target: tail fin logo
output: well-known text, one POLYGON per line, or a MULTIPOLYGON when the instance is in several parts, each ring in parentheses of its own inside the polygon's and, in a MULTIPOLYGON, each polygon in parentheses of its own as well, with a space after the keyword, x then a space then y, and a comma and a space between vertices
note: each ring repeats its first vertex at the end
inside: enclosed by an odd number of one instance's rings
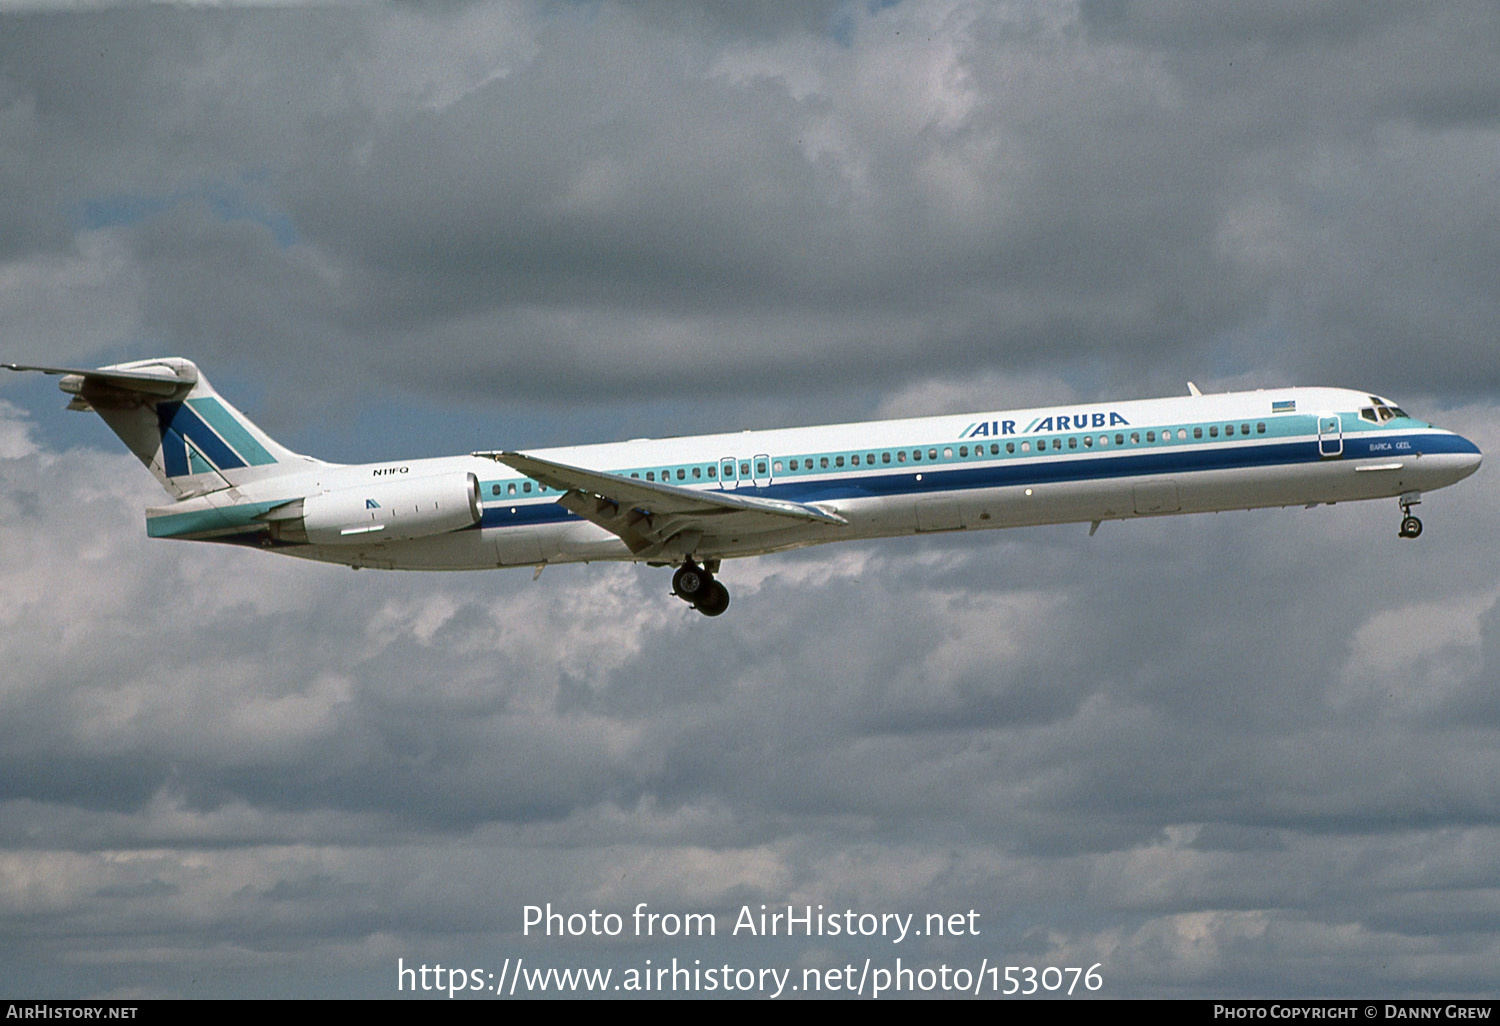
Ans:
POLYGON ((157 413, 165 472, 169 478, 244 467, 272 464, 277 461, 249 432, 217 398, 207 396, 180 402, 158 404, 157 413))

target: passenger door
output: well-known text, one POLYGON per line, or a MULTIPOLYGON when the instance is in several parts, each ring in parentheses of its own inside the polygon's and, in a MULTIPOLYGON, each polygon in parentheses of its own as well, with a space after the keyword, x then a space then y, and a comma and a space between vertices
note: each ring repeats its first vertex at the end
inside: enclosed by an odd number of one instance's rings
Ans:
POLYGON ((1340 457, 1343 451, 1343 445, 1340 416, 1336 413, 1321 413, 1318 418, 1318 440, 1320 456, 1326 458, 1340 457))

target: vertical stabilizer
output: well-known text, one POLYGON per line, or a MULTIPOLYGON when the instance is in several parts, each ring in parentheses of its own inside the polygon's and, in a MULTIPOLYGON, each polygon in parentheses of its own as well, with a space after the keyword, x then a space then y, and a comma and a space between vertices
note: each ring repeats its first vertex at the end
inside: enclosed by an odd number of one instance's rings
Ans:
POLYGON ((216 392, 194 363, 171 356, 86 370, 5 364, 11 369, 61 375, 59 387, 73 397, 69 409, 95 411, 177 500, 284 473, 318 461, 294 453, 277 443, 216 392))

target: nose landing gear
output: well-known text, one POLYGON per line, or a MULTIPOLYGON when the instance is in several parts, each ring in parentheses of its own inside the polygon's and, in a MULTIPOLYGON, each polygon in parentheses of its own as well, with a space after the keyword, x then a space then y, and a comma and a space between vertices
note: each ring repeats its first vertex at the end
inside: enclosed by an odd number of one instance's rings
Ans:
POLYGON ((1399 537, 1413 539, 1418 537, 1422 532, 1422 525, 1421 520, 1411 513, 1411 507, 1420 503, 1420 493, 1405 493, 1399 499, 1403 517, 1399 531, 1399 537))
MULTIPOLYGON (((711 571, 689 560, 673 574, 673 594, 687 602, 705 616, 717 617, 727 610, 730 600, 727 588, 715 579, 711 571)), ((718 569, 718 560, 706 561, 713 571, 718 569)))

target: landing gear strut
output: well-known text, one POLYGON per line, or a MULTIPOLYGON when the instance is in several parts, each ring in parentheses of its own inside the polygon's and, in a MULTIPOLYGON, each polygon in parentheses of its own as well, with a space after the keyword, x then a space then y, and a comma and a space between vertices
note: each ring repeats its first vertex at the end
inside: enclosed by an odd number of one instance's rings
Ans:
POLYGON ((1422 532, 1422 522, 1411 513, 1411 507, 1420 503, 1420 493, 1406 493, 1399 498, 1403 517, 1399 531, 1399 537, 1416 539, 1422 532))
MULTIPOLYGON (((689 559, 673 574, 673 594, 687 602, 705 616, 717 617, 727 610, 730 600, 727 588, 715 579, 711 571, 689 559)), ((718 569, 718 560, 706 561, 713 571, 718 569)))

